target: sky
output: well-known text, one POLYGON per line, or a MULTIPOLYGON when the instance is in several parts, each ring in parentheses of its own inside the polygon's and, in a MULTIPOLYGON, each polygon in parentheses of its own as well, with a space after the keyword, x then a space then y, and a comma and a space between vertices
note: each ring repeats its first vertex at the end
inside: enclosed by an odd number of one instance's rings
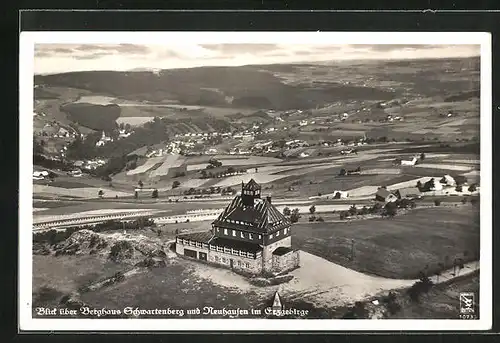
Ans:
POLYGON ((35 74, 51 74, 75 71, 106 70, 126 71, 131 70, 185 68, 205 66, 238 66, 252 64, 327 62, 355 60, 389 59, 393 60, 406 59, 468 57, 480 55, 480 45, 432 45, 426 44, 414 45, 388 44, 366 45, 362 44, 352 45, 324 45, 316 44, 312 45, 248 44, 177 44, 173 45, 103 44, 35 44, 35 74))

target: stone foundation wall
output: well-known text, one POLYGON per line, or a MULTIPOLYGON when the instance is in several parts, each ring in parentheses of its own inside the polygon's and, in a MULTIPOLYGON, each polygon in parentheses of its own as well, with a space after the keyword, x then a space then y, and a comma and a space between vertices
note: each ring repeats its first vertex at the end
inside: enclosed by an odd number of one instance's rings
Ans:
POLYGON ((273 256, 272 252, 278 248, 279 247, 291 247, 291 236, 288 236, 288 237, 273 243, 269 245, 264 247, 262 255, 263 257, 263 271, 268 272, 272 272, 274 271, 273 264, 273 256))
POLYGON ((253 259, 251 258, 240 257, 220 252, 214 251, 210 251, 208 257, 208 261, 228 268, 231 268, 230 260, 233 259, 233 269, 241 271, 245 273, 260 274, 262 270, 262 258, 253 259))
POLYGON ((300 264, 300 256, 298 251, 291 251, 284 255, 278 256, 280 255, 273 255, 272 260, 272 268, 274 272, 283 272, 297 268, 300 264))

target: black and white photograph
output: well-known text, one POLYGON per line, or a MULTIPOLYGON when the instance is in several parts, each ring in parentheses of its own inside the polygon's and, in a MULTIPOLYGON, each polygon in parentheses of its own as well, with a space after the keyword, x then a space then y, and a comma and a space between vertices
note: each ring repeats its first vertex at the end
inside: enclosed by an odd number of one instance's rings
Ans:
POLYGON ((20 326, 38 330, 309 330, 466 330, 482 330, 491 328, 491 126, 491 38, 485 33, 455 33, 191 32, 25 32, 21 33, 20 108, 20 326))

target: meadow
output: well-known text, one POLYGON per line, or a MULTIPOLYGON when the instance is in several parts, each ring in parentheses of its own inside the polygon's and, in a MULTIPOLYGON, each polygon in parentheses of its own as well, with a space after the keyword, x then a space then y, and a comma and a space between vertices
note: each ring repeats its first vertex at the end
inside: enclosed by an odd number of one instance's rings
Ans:
POLYGON ((466 204, 455 207, 418 208, 404 215, 397 216, 389 219, 381 218, 358 221, 335 223, 296 223, 293 228, 293 246, 349 268, 370 274, 393 278, 416 278, 419 272, 424 271, 426 267, 429 272, 436 270, 439 263, 450 263, 455 258, 462 257, 467 251, 466 262, 474 260, 474 256, 479 250, 479 209, 471 204, 466 204), (352 250, 355 258, 350 259, 352 250))

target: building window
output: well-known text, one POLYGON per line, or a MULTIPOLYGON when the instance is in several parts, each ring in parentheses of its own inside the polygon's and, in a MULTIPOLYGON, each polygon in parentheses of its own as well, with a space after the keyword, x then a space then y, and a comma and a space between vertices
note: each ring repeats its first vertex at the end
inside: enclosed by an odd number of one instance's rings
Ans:
POLYGON ((243 231, 242 233, 241 231, 240 234, 241 238, 245 238, 244 235, 243 231))
POLYGON ((224 229, 224 235, 228 235, 228 230, 226 229, 224 229))
POLYGON ((246 264, 245 262, 245 267, 248 268, 250 268, 250 264, 247 262, 246 264))
POLYGON ((251 233, 250 232, 249 235, 249 239, 251 239, 252 241, 253 237, 251 233))
POLYGON ((273 238, 273 234, 270 234, 269 238, 272 239, 273 238))
POLYGON ((261 239, 263 237, 260 235, 258 235, 258 239, 261 239))
POLYGON ((232 230, 232 236, 236 236, 236 231, 234 230, 232 230))
POLYGON ((276 234, 276 236, 279 236, 280 232, 279 229, 276 234))
POLYGON ((226 263, 226 258, 223 257, 222 260, 223 263, 226 263))
POLYGON ((238 266, 240 266, 241 268, 242 263, 239 259, 238 261, 238 266))

